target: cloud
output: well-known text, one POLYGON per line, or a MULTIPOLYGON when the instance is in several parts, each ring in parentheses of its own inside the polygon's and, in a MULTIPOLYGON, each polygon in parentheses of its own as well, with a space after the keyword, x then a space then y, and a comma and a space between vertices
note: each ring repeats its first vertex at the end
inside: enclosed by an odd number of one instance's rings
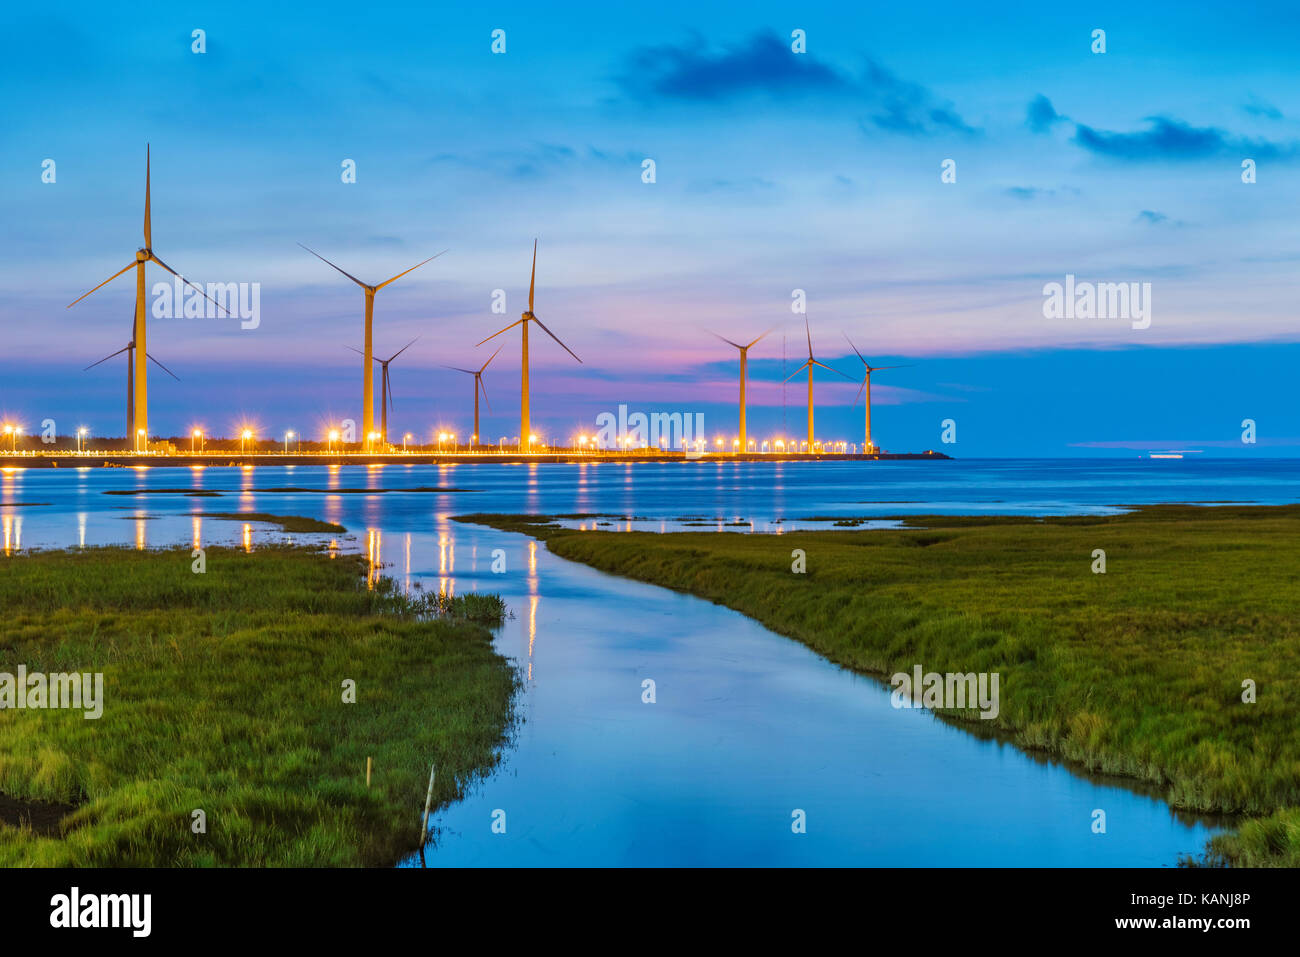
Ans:
POLYGON ((1049 198, 1061 195, 1078 195, 1079 191, 1072 187, 1048 188, 1013 186, 1003 190, 1004 194, 1018 200, 1027 201, 1043 198, 1049 198))
POLYGON ((1171 220, 1166 214, 1156 211, 1147 209, 1139 212, 1134 221, 1136 223, 1144 223, 1150 225, 1157 225, 1180 226, 1184 224, 1181 221, 1171 220))
POLYGON ((702 37, 695 36, 685 43, 643 47, 633 51, 616 81, 626 96, 645 102, 660 101, 719 103, 760 95, 775 100, 793 100, 814 96, 835 98, 849 105, 865 105, 873 111, 859 123, 864 132, 874 129, 915 136, 945 132, 976 133, 977 129, 966 122, 950 103, 936 98, 925 86, 903 79, 868 57, 860 76, 827 64, 808 54, 793 54, 788 43, 773 31, 759 31, 745 41, 719 49, 709 47, 702 37))
POLYGON ((1191 161, 1226 156, 1287 160, 1300 156, 1300 145, 1293 143, 1277 143, 1265 140, 1252 140, 1233 136, 1214 127, 1194 127, 1181 121, 1160 116, 1147 117, 1148 129, 1130 133, 1101 131, 1084 124, 1077 124, 1074 142, 1095 155, 1132 162, 1159 161, 1191 161))
POLYGON ((1281 120, 1283 116, 1282 112, 1275 106, 1251 94, 1246 104, 1242 105, 1241 109, 1249 115, 1270 120, 1281 120))
POLYGON ((1025 124, 1031 131, 1037 134, 1048 133, 1057 122, 1063 122, 1067 119, 1057 112, 1051 102, 1046 96, 1039 94, 1028 104, 1025 124))
POLYGON ((813 92, 846 92, 851 82, 844 76, 806 54, 796 54, 772 31, 755 33, 747 42, 718 51, 709 50, 699 35, 680 45, 667 44, 637 49, 630 55, 625 72, 616 80, 626 93, 640 99, 658 98, 684 100, 719 101, 757 92, 777 97, 797 96, 813 92))

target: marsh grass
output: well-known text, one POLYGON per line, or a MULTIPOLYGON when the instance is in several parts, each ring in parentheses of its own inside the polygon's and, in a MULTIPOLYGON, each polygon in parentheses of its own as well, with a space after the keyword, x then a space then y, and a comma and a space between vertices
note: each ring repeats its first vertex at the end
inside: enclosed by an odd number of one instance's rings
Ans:
MULTIPOLYGON (((553 553, 610 572, 700 596, 735 609, 850 669, 883 677, 922 664, 928 672, 1000 672, 1001 711, 994 724, 1019 745, 1064 757, 1091 771, 1127 776, 1151 784, 1175 807, 1245 816, 1238 831, 1214 839, 1211 855, 1236 865, 1296 864, 1300 857, 1300 507, 1172 506, 1149 506, 1121 515, 1058 517, 909 516, 907 529, 760 534, 580 532, 527 516, 463 517, 544 538, 553 553), (791 552, 798 547, 807 552, 807 574, 791 573, 791 552), (1092 573, 1094 548, 1106 552, 1106 574, 1092 573), (1258 702, 1243 703, 1243 681, 1255 681, 1258 702)), ((949 718, 979 722, 974 713, 947 712, 949 718)))
POLYGON ((112 548, 30 553, 0 560, 0 670, 104 672, 103 718, 86 721, 81 711, 0 711, 0 792, 13 799, 75 804, 56 837, 0 824, 0 865, 83 866, 291 865, 314 866, 390 865, 417 847, 430 762, 438 762, 436 804, 457 800, 470 783, 493 767, 511 732, 516 673, 493 649, 485 624, 500 621, 505 607, 497 596, 407 597, 386 578, 370 589, 363 558, 270 544, 251 552, 209 547, 205 574, 192 574, 189 548, 148 551, 112 548), (191 833, 192 810, 206 811, 207 834, 191 833), (344 679, 356 682, 356 704, 342 703, 344 679), (373 758, 373 782, 366 788, 366 757, 373 758))

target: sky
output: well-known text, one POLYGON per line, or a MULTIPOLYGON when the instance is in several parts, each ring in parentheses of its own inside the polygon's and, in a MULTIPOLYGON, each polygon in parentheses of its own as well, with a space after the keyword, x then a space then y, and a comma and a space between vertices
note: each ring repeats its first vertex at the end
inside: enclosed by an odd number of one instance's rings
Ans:
POLYGON ((125 357, 81 371, 127 343, 135 294, 128 274, 69 309, 68 303, 130 262, 142 240, 145 146, 151 144, 153 249, 194 281, 258 284, 257 327, 226 318, 150 318, 148 351, 181 379, 150 373, 150 426, 157 434, 228 433, 249 422, 264 435, 317 434, 360 411, 362 291, 300 247, 300 242, 372 284, 447 250, 376 296, 375 353, 384 356, 419 338, 393 365, 392 435, 471 430, 473 380, 444 366, 477 367, 505 342, 486 374, 485 438, 518 435, 519 330, 477 346, 525 309, 533 240, 538 240, 536 315, 582 359, 581 365, 535 328, 530 339, 533 429, 555 441, 593 430, 602 411, 703 412, 708 434, 736 434, 737 356, 711 332, 742 342, 773 330, 750 354, 750 436, 803 434, 807 379, 781 383, 806 357, 806 318, 817 358, 847 376, 816 372, 818 438, 862 441, 861 365, 845 336, 874 364, 906 366, 873 378, 874 438, 891 452, 938 448, 960 457, 1137 455, 1176 447, 1216 455, 1295 455, 1300 439, 1295 383, 1300 351, 1292 285, 1299 252, 1300 96, 1294 60, 1300 8, 1162 3, 880 5, 664 2, 648 8, 589 3, 465 5, 325 3, 305 12, 271 4, 169 5, 135 17, 99 4, 9 8, 0 17, 0 221, 0 416, 34 430, 45 419, 105 436, 124 432, 125 357), (1149 289, 1149 322, 1046 314, 1044 287, 1067 279, 1149 289), (940 444, 944 420, 956 422, 956 444, 940 444), (1256 443, 1241 442, 1245 419, 1256 422, 1256 443), (493 53, 493 31, 504 30, 505 52, 493 53))

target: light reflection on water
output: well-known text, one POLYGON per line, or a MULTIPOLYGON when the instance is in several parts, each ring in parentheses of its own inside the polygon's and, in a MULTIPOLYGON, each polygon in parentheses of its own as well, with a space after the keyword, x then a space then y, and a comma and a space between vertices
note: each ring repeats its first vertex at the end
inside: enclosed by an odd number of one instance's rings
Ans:
POLYGON ((450 594, 478 590, 501 592, 514 616, 498 631, 496 647, 518 663, 524 683, 517 709, 523 718, 497 772, 434 817, 437 841, 425 853, 428 866, 495 864, 850 864, 1165 865, 1200 849, 1211 831, 1151 798, 1099 782, 934 720, 922 711, 895 711, 882 684, 835 668, 803 647, 719 606, 558 560, 532 539, 451 521, 453 515, 474 512, 604 513, 630 516, 612 527, 731 531, 728 522, 744 519, 752 530, 793 528, 812 515, 863 517, 950 510, 958 503, 974 511, 1092 511, 1163 498, 1292 501, 1298 488, 1296 463, 1254 469, 1207 468, 1204 461, 1155 472, 1143 464, 1081 464, 925 463, 890 471, 873 462, 818 473, 792 463, 746 468, 686 465, 470 466, 359 468, 30 470, 0 475, 0 529, 6 556, 25 548, 116 543, 141 548, 174 543, 252 548, 269 539, 323 542, 368 556, 371 587, 381 573, 450 594), (291 535, 260 523, 202 518, 205 511, 309 515, 345 525, 347 536, 291 535), (152 489, 216 490, 218 497, 104 495, 105 490, 152 489), (1107 812, 1108 834, 1091 834, 1092 810, 1107 812), (791 834, 791 812, 807 811, 808 833, 791 834), (507 834, 492 834, 491 813, 507 810, 507 834), (642 703, 642 681, 656 681, 657 703, 642 703), (476 489, 470 492, 402 492, 432 486, 476 489), (317 492, 267 492, 292 485, 317 492), (498 549, 506 568, 492 571, 498 549), (711 525, 686 526, 704 515, 711 525))

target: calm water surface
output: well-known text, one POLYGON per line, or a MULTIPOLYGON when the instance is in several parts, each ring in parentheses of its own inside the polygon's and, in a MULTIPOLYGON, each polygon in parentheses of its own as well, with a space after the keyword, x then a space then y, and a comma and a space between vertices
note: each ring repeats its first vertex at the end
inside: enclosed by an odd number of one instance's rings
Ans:
POLYGON ((782 530, 825 516, 876 517, 920 512, 1054 514, 1113 511, 1126 504, 1166 501, 1296 502, 1300 496, 1300 462, 1104 461, 721 464, 714 463, 257 468, 35 469, 0 473, 0 543, 6 556, 34 547, 112 544, 232 543, 251 548, 266 540, 328 541, 330 536, 288 535, 264 524, 199 517, 194 512, 262 512, 311 515, 347 526, 339 546, 366 552, 404 586, 501 592, 515 616, 498 633, 497 648, 517 663, 525 685, 518 705, 522 720, 498 770, 435 820, 438 841, 425 852, 425 865, 1173 865, 1181 854, 1199 852, 1212 829, 1120 784, 1101 782, 939 722, 926 712, 894 710, 883 684, 851 674, 728 609, 558 560, 532 539, 450 520, 471 512, 595 513, 622 518, 599 528, 782 530), (1104 836, 1090 830, 1097 808, 1108 816, 1104 836), (642 703, 644 680, 655 681, 657 703, 642 703), (495 549, 505 551, 506 573, 490 571, 495 549), (219 497, 188 497, 164 489, 219 491, 219 497), (793 834, 794 811, 806 814, 807 834, 793 834), (497 811, 505 814, 505 834, 490 827, 497 811))

